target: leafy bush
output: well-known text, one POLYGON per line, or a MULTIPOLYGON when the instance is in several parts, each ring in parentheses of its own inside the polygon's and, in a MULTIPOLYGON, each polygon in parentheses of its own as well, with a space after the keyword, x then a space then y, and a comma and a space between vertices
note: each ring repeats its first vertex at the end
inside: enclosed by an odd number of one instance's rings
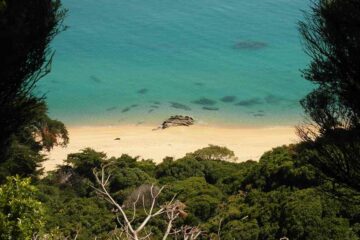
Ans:
POLYGON ((0 187, 0 239, 32 239, 33 235, 37 234, 41 231, 44 224, 44 210, 41 202, 36 199, 36 195, 37 189, 30 184, 30 178, 22 179, 17 176, 15 177, 8 177, 6 183, 0 187))

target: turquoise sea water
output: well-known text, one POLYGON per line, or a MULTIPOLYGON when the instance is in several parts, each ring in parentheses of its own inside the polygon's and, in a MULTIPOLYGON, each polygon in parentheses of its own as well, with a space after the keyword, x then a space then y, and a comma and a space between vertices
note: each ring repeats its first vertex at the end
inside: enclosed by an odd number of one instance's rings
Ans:
POLYGON ((300 37, 297 31, 297 23, 303 16, 301 10, 307 10, 309 1, 305 0, 171 0, 104 0, 100 1, 88 0, 63 0, 64 5, 69 11, 65 24, 70 28, 58 36, 52 45, 56 52, 51 74, 39 84, 38 91, 47 94, 51 116, 59 119, 70 125, 78 125, 136 123, 160 123, 164 118, 174 114, 188 114, 202 122, 219 124, 264 125, 296 124, 301 118, 301 109, 298 102, 311 88, 310 84, 301 78, 300 69, 306 67, 308 60, 302 49, 300 37))

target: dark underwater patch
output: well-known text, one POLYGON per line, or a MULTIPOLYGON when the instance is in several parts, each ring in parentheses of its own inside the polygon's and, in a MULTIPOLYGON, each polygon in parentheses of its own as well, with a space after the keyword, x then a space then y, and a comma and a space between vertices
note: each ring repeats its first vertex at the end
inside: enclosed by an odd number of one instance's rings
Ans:
POLYGON ((192 109, 188 106, 177 102, 170 102, 172 108, 186 110, 188 111, 192 109))
POLYGON ((200 98, 200 99, 192 101, 192 103, 205 106, 211 106, 216 104, 216 101, 211 99, 205 98, 200 98))
POLYGON ((149 107, 157 109, 158 108, 160 107, 157 105, 152 105, 149 107))
POLYGON ((92 75, 90 76, 90 80, 96 83, 102 83, 102 80, 96 76, 92 75))
POLYGON ((268 44, 264 42, 258 41, 241 41, 237 43, 233 46, 234 49, 247 50, 257 50, 262 49, 268 46, 268 44))
POLYGON ((148 113, 152 113, 154 110, 155 109, 150 109, 149 108, 148 113))
POLYGON ((134 108, 140 106, 137 104, 133 104, 129 106, 124 108, 121 112, 124 113, 129 111, 134 108))
POLYGON ((287 108, 288 107, 297 107, 302 106, 300 104, 300 100, 290 99, 292 100, 288 100, 287 108))
POLYGON ((137 93, 140 94, 146 94, 149 90, 147 88, 143 88, 143 89, 138 90, 137 93))
POLYGON ((110 107, 105 110, 107 111, 113 111, 117 109, 117 107, 115 106, 111 107, 110 107))
POLYGON ((225 96, 219 100, 226 103, 230 103, 235 101, 236 100, 236 96, 225 96))
POLYGON ((127 107, 121 110, 123 111, 120 112, 124 113, 130 111, 132 109, 129 107, 127 107))
POLYGON ((157 105, 161 105, 162 104, 158 101, 152 101, 150 102, 157 105))
POLYGON ((282 97, 270 94, 264 97, 264 101, 268 104, 278 104, 284 101, 286 101, 286 99, 282 97))
POLYGON ((207 107, 205 106, 201 108, 204 110, 213 111, 217 111, 220 109, 216 107, 207 107))
POLYGON ((240 101, 234 105, 239 106, 249 107, 257 105, 263 104, 262 100, 259 98, 253 98, 249 99, 240 101))
POLYGON ((137 126, 144 124, 144 121, 140 121, 136 123, 136 127, 137 126))
POLYGON ((58 84, 61 82, 57 80, 51 80, 51 83, 58 84))
POLYGON ((194 84, 197 86, 204 86, 204 83, 200 82, 195 82, 194 84))
POLYGON ((263 117, 266 115, 263 113, 256 113, 252 115, 255 117, 263 117))

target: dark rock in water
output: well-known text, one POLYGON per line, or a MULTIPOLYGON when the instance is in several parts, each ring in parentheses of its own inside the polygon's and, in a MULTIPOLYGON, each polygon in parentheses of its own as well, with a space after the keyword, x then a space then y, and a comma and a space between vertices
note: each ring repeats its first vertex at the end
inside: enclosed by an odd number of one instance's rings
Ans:
POLYGON ((234 105, 241 106, 249 107, 251 106, 258 105, 262 104, 262 103, 261 99, 257 98, 253 98, 249 99, 240 101, 234 105))
POLYGON ((136 92, 139 94, 146 94, 148 91, 148 89, 144 88, 139 90, 136 92))
POLYGON ((117 138, 113 139, 117 141, 121 140, 118 136, 117 138))
POLYGON ((189 111, 192 109, 186 105, 176 102, 170 102, 172 108, 180 109, 189 111))
POLYGON ((234 102, 236 98, 235 96, 225 96, 219 100, 223 101, 221 102, 229 103, 234 102))
POLYGON ((251 50, 256 50, 261 49, 267 47, 267 43, 258 41, 243 41, 236 43, 233 47, 234 49, 251 50))
POLYGON ((211 99, 205 98, 200 98, 200 99, 193 101, 192 102, 192 103, 200 105, 209 106, 215 105, 216 103, 217 102, 211 99))
POLYGON ((91 77, 90 75, 90 80, 96 83, 100 83, 103 81, 97 77, 93 75, 91 77))
POLYGON ((136 104, 132 104, 134 105, 131 105, 127 107, 126 107, 120 112, 124 113, 129 111, 133 109, 134 108, 138 107, 140 105, 136 104))
POLYGON ((193 118, 189 116, 175 115, 176 116, 172 116, 163 122, 159 128, 161 129, 165 129, 170 127, 181 126, 189 126, 194 124, 194 120, 193 118))
POLYGON ((127 107, 125 108, 120 112, 124 113, 127 112, 131 110, 131 108, 127 107))
POLYGON ((214 111, 218 111, 220 109, 216 107, 207 107, 205 106, 201 108, 204 110, 214 111))

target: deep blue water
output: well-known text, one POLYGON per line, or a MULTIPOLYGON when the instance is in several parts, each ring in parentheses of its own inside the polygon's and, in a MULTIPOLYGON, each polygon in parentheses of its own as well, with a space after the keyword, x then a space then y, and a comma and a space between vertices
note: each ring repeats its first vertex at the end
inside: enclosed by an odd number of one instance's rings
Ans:
POLYGON ((303 51, 296 23, 303 18, 302 10, 307 10, 309 1, 305 0, 143 0, 62 0, 69 12, 65 22, 70 28, 58 36, 52 44, 56 52, 51 74, 39 84, 39 92, 46 92, 51 116, 59 119, 68 124, 115 124, 131 122, 156 123, 173 114, 185 114, 193 116, 200 121, 219 124, 274 125, 297 123, 301 118, 301 109, 298 102, 311 88, 310 84, 301 78, 300 69, 306 67, 308 60, 303 51))

